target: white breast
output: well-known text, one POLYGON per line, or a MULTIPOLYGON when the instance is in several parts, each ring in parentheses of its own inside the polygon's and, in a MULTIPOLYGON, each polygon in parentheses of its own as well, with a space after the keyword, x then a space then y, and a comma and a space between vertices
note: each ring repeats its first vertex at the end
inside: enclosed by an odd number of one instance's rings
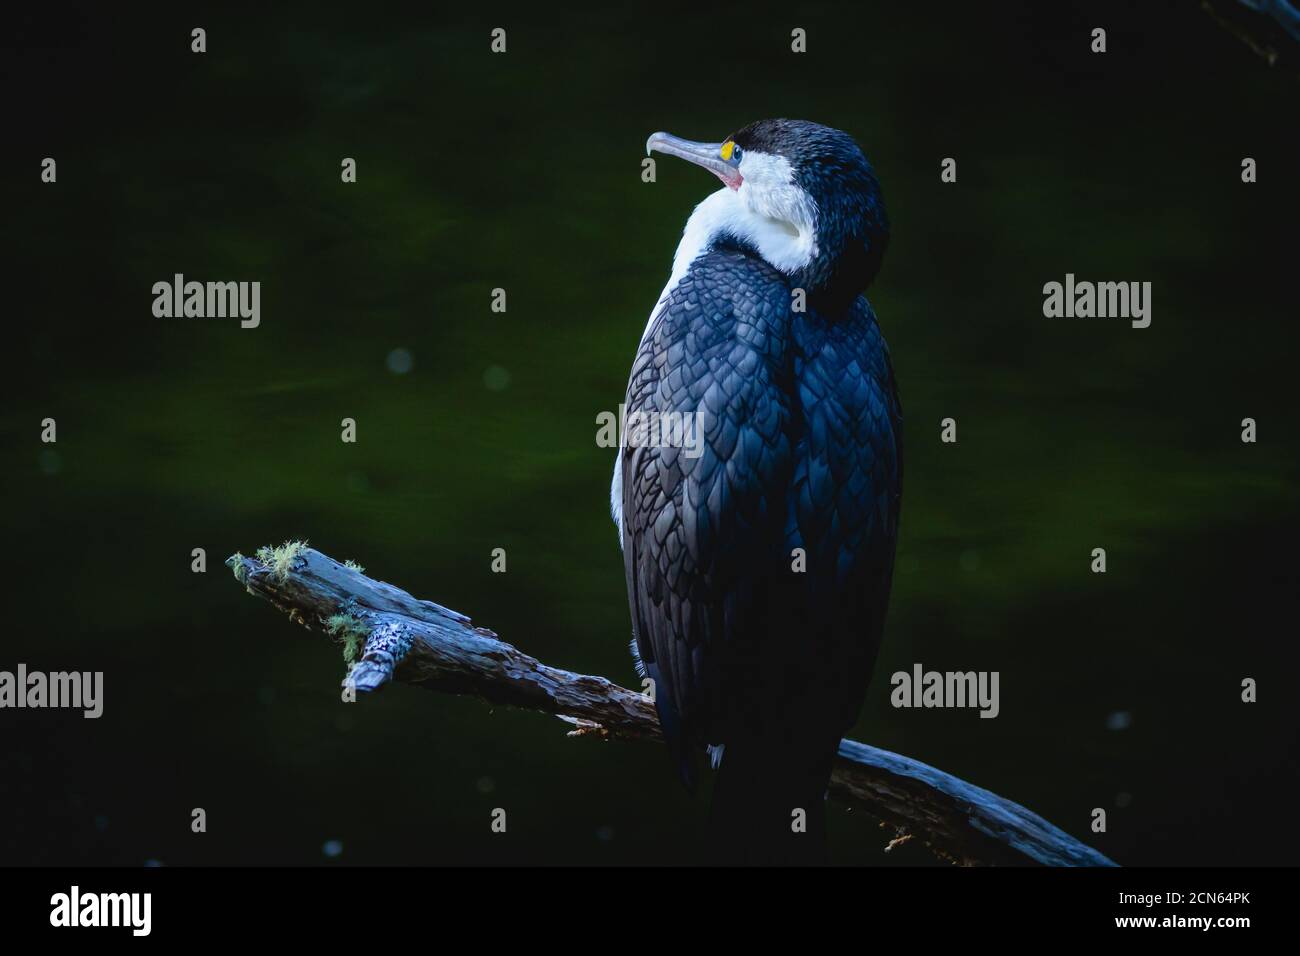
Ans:
POLYGON ((622 499, 622 458, 620 449, 615 458, 610 494, 610 503, 611 515, 618 530, 620 548, 623 548, 622 499))

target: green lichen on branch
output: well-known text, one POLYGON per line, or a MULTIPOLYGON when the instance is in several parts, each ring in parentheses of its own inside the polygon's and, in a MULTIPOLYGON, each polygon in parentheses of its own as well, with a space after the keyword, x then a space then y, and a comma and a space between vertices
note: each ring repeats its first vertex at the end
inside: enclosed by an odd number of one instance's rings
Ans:
POLYGON ((343 645, 343 656, 345 663, 352 665, 358 658, 370 634, 370 628, 355 610, 355 602, 350 601, 341 607, 339 612, 324 620, 325 631, 331 636, 340 639, 343 645))
POLYGON ((247 586, 247 571, 243 564, 244 558, 241 552, 237 552, 224 562, 232 569, 232 572, 237 581, 247 586))
POLYGON ((365 569, 362 565, 351 559, 347 559, 344 563, 345 567, 358 573, 364 573, 365 569))
POLYGON ((303 540, 299 541, 288 540, 278 547, 264 546, 258 549, 256 556, 259 561, 270 569, 273 576, 278 582, 284 582, 295 561, 307 547, 307 542, 303 540))

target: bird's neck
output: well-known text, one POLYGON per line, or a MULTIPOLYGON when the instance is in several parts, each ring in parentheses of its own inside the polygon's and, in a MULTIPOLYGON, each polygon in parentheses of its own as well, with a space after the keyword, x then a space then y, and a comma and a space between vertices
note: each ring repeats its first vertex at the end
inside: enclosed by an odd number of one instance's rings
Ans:
POLYGON ((831 314, 839 311, 867 286, 876 273, 888 233, 883 230, 868 241, 843 229, 837 209, 825 211, 831 221, 820 223, 817 209, 756 210, 744 194, 744 185, 739 191, 724 187, 703 200, 689 217, 674 258, 672 273, 659 301, 661 305, 698 256, 720 244, 734 244, 754 253, 788 278, 792 288, 803 288, 811 300, 823 303, 831 314))
POLYGON ((752 209, 740 191, 724 187, 709 196, 698 205, 688 220, 674 258, 672 275, 664 292, 664 298, 685 274, 691 263, 703 253, 721 241, 730 240, 749 247, 774 268, 786 275, 797 274, 815 260, 818 251, 815 231, 812 221, 801 228, 784 219, 774 218, 752 209))

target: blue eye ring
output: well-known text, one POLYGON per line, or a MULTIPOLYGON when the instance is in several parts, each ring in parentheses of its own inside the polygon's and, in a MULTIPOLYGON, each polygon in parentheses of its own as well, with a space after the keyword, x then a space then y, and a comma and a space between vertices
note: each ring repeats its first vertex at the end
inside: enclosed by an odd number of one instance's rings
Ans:
POLYGON ((743 158, 743 151, 742 147, 734 143, 730 160, 733 165, 738 166, 743 158))

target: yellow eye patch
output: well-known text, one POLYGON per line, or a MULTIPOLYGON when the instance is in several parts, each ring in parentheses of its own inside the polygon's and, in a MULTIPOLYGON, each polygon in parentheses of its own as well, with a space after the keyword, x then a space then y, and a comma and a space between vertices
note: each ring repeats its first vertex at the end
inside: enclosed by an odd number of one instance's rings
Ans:
POLYGON ((721 158, 725 161, 730 161, 734 147, 734 141, 728 140, 721 145, 720 152, 721 158))

